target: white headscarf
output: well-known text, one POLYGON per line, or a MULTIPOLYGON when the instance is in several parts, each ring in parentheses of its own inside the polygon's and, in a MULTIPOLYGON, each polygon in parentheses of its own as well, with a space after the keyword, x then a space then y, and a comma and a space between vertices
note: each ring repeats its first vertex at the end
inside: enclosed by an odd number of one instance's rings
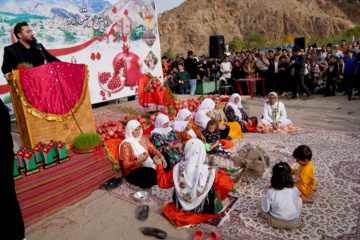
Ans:
POLYGON ((185 161, 177 164, 174 168, 173 173, 174 188, 178 199, 183 209, 187 211, 192 210, 196 208, 196 212, 201 212, 205 203, 205 199, 212 187, 215 179, 215 169, 209 169, 209 166, 205 163, 206 153, 205 147, 202 141, 198 139, 192 139, 186 142, 185 149, 185 161))
POLYGON ((276 97, 277 100, 276 101, 273 105, 270 104, 270 100, 268 103, 268 111, 269 117, 273 120, 271 121, 276 122, 278 121, 280 117, 280 113, 283 108, 285 107, 283 103, 280 100, 279 102, 278 96, 276 92, 270 92, 269 94, 269 98, 272 95, 276 97))
POLYGON ((227 105, 226 104, 225 112, 226 110, 230 105, 234 110, 235 114, 235 115, 239 117, 239 119, 242 119, 242 115, 240 109, 244 107, 242 106, 241 101, 241 96, 238 94, 236 93, 232 95, 227 105), (236 97, 238 97, 240 101, 239 101, 238 105, 237 103, 236 105, 234 101, 236 97))
POLYGON ((213 110, 215 106, 215 102, 211 99, 205 99, 201 104, 199 107, 195 117, 195 124, 202 130, 206 129, 207 124, 211 119, 207 114, 208 112, 213 110))
MULTIPOLYGON (((122 143, 129 142, 137 158, 145 152, 147 153, 149 152, 138 142, 140 141, 143 134, 143 130, 140 123, 136 120, 132 120, 127 123, 126 128, 125 138, 119 147, 119 156, 121 156, 120 151, 122 143), (141 129, 139 137, 135 138, 132 133, 139 125, 141 129)), ((142 164, 146 167, 150 167, 156 169, 157 166, 154 164, 149 154, 148 154, 148 158, 142 164)))
MULTIPOLYGON (((186 109, 181 109, 183 110, 180 110, 175 118, 175 120, 173 124, 172 125, 172 129, 181 133, 184 132, 184 131, 186 127, 189 123, 189 121, 185 121, 185 119, 189 116, 191 116, 191 112, 190 111, 186 109)), ((191 136, 193 137, 191 138, 197 138, 197 136, 195 132, 191 129, 186 133, 191 136)))
POLYGON ((155 128, 151 131, 151 135, 152 137, 154 133, 165 135, 166 138, 168 135, 172 130, 172 128, 170 126, 166 128, 163 127, 163 125, 170 122, 169 117, 164 114, 160 114, 156 117, 155 124, 155 128))

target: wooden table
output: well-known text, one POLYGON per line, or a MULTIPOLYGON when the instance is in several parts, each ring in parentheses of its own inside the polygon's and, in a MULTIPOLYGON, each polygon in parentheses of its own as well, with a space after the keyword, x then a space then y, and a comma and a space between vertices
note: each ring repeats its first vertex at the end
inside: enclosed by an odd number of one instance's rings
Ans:
POLYGON ((241 82, 250 82, 250 91, 251 99, 253 99, 253 82, 260 81, 262 80, 263 82, 263 95, 265 98, 265 78, 243 78, 241 79, 237 79, 235 80, 237 84, 239 89, 240 95, 243 95, 241 90, 240 83, 241 82))

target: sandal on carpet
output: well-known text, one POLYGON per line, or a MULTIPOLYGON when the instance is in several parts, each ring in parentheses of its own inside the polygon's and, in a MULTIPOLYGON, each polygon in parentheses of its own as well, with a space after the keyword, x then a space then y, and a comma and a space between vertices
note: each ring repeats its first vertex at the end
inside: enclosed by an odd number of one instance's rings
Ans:
POLYGON ((154 236, 160 239, 165 239, 167 237, 167 233, 166 232, 162 230, 157 228, 146 227, 142 229, 142 233, 145 235, 150 236, 154 236))
POLYGON ((116 178, 110 182, 106 189, 107 190, 111 190, 116 188, 122 184, 123 182, 121 178, 116 178))
POLYGON ((149 206, 147 205, 143 205, 138 218, 139 220, 143 220, 142 221, 147 219, 149 214, 149 206))
POLYGON ((114 177, 110 179, 100 186, 100 189, 107 190, 108 185, 109 187, 110 182, 111 182, 115 179, 117 178, 114 177))
POLYGON ((193 240, 201 240, 204 236, 204 230, 198 230, 194 233, 194 237, 193 240))
POLYGON ((206 240, 220 240, 222 236, 221 232, 217 231, 213 231, 212 233, 211 231, 210 237, 206 240))

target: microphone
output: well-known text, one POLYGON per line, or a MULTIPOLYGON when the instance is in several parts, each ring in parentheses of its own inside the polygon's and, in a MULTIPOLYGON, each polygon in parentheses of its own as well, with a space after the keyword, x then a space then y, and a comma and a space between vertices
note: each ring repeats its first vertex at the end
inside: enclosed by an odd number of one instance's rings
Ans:
POLYGON ((41 47, 36 38, 34 37, 33 36, 33 41, 34 41, 36 46, 37 46, 40 51, 42 51, 41 47))

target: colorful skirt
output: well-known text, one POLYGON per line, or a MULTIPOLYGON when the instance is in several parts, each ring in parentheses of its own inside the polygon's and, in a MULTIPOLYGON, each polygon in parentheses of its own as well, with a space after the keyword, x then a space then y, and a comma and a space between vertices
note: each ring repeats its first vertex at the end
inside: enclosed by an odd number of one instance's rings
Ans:
POLYGON ((272 125, 267 124, 260 120, 258 123, 257 128, 259 133, 266 133, 264 134, 273 133, 284 133, 282 132, 289 133, 301 131, 301 128, 299 127, 294 127, 291 121, 289 124, 282 126, 280 126, 278 130, 274 130, 272 125))

